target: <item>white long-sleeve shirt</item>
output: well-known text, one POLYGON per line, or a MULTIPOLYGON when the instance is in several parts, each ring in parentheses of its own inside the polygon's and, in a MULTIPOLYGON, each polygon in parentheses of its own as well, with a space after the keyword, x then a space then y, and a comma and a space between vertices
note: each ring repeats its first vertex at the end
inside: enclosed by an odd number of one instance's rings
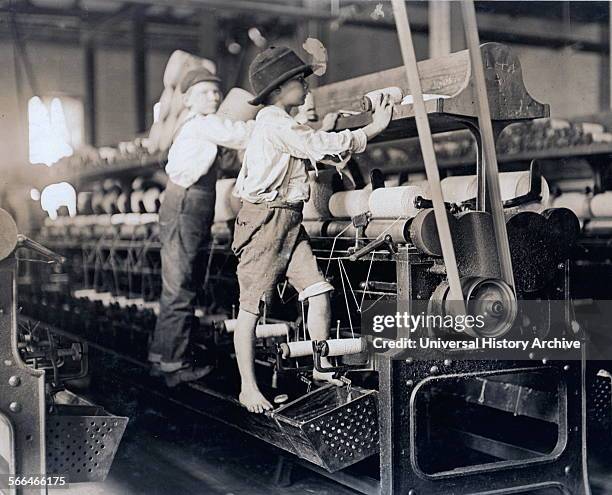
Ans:
POLYGON ((284 110, 276 106, 267 106, 258 113, 252 134, 246 149, 244 160, 236 184, 234 194, 247 201, 254 203, 278 200, 293 202, 308 201, 310 194, 310 190, 305 160, 309 160, 313 165, 329 156, 340 156, 347 153, 361 153, 366 149, 367 137, 363 130, 334 132, 316 131, 305 125, 300 124, 284 110), (286 189, 281 190, 286 174, 290 174, 286 189))
POLYGON ((174 183, 186 188, 192 185, 208 172, 216 157, 219 146, 235 149, 245 149, 255 124, 255 121, 241 122, 222 118, 214 114, 205 116, 200 114, 190 113, 177 134, 170 148, 168 156, 168 162, 165 169, 170 180, 174 183))

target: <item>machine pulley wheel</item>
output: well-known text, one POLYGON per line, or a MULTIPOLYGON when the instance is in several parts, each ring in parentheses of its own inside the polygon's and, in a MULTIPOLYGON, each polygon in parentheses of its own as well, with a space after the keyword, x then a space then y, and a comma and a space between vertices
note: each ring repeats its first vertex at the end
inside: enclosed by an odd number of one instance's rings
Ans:
MULTIPOLYGON (((510 286, 500 279, 481 277, 463 277, 461 281, 467 315, 474 316, 474 324, 469 327, 466 325, 464 332, 473 337, 502 337, 511 329, 518 312, 517 302, 513 291, 510 286)), ((449 295, 449 287, 446 281, 438 286, 431 296, 429 309, 432 314, 459 316, 459 305, 448 299, 449 295)))

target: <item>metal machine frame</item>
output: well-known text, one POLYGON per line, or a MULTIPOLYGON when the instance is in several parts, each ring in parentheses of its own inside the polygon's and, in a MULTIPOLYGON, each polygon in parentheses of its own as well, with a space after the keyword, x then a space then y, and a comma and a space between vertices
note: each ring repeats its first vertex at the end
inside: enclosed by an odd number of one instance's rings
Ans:
MULTIPOLYGON (((7 425, 12 437, 7 440, 12 458, 9 462, 9 474, 19 473, 45 475, 46 469, 45 418, 46 414, 45 403, 45 387, 44 372, 26 367, 17 350, 17 288, 16 284, 17 260, 12 257, 0 261, 0 419, 7 425)), ((40 494, 46 493, 46 489, 40 488, 40 494)), ((16 493, 21 493, 22 489, 16 489, 16 493)), ((30 488, 29 493, 33 493, 30 488)))
MULTIPOLYGON (((544 364, 541 360, 524 362, 508 361, 475 361, 469 362, 448 360, 419 361, 405 360, 383 355, 378 358, 377 368, 379 373, 379 413, 381 448, 381 493, 437 494, 464 493, 483 495, 519 493, 524 491, 552 487, 559 488, 569 495, 589 493, 586 466, 586 410, 584 376, 584 363, 573 361, 548 362, 544 364), (565 405, 565 423, 561 417, 559 436, 566 439, 553 455, 532 461, 527 465, 493 465, 477 470, 470 468, 460 468, 441 476, 426 476, 420 473, 415 460, 417 455, 414 442, 414 400, 417 389, 429 381, 461 376, 512 373, 520 370, 537 371, 544 369, 555 370, 559 377, 560 389, 565 405), (458 492, 458 482, 462 488, 458 492)), ((413 295, 411 287, 411 254, 409 248, 400 248, 397 262, 398 304, 409 305, 413 295)))

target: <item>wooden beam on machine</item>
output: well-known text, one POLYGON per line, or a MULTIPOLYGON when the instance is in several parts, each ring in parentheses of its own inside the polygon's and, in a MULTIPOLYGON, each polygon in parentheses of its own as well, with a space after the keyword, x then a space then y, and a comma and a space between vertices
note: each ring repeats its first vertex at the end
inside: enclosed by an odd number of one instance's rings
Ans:
POLYGON ((429 42, 429 58, 435 58, 450 54, 451 50, 451 3, 447 0, 440 0, 433 2, 429 2, 428 6, 429 42))

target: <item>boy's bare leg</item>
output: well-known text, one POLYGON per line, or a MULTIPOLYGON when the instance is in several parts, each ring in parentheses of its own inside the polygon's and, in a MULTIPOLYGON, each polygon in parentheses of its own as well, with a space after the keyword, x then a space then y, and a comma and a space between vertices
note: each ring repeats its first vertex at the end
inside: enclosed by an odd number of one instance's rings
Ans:
MULTIPOLYGON (((329 336, 329 331, 331 316, 331 306, 329 298, 329 293, 323 293, 309 298, 308 319, 308 328, 311 340, 326 340, 329 336)), ((323 373, 314 369, 313 374, 313 379, 327 381, 341 387, 343 382, 333 378, 333 372, 323 373)), ((321 358, 321 363, 323 367, 327 367, 331 365, 327 358, 321 358)))
POLYGON ((251 412, 262 413, 266 410, 271 410, 273 407, 260 391, 256 382, 254 366, 254 349, 255 329, 259 317, 251 313, 240 310, 238 315, 236 327, 234 333, 234 343, 237 361, 241 379, 241 391, 239 397, 239 401, 251 412))

